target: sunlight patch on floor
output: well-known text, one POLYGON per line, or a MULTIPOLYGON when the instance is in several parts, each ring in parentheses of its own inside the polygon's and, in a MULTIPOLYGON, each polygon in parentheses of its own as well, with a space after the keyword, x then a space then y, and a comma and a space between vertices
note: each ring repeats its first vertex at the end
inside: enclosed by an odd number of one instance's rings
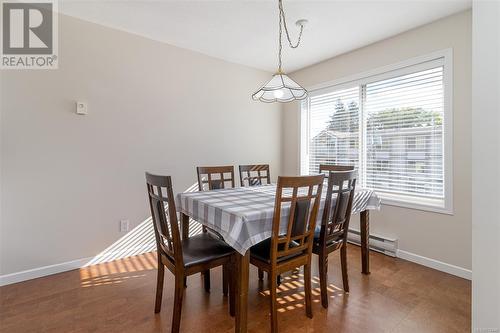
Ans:
POLYGON ((126 276, 120 277, 119 276, 124 274, 156 269, 157 265, 157 259, 155 251, 139 255, 131 257, 123 258, 108 262, 91 265, 84 267, 80 269, 80 278, 82 286, 85 285, 92 285, 99 282, 104 279, 111 281, 115 278, 114 275, 117 275, 121 280, 126 276))
MULTIPOLYGON (((278 312, 284 312, 303 308, 305 305, 305 296, 303 280, 303 275, 296 270, 292 275, 286 276, 282 276, 282 283, 277 289, 277 296, 276 300, 278 304, 278 312)), ((316 303, 320 302, 319 298, 321 294, 319 283, 319 277, 313 275, 312 280, 312 290, 313 302, 316 303)), ((343 289, 328 283, 327 288, 330 298, 341 297, 343 294, 343 289)), ((259 295, 269 297, 270 293, 269 289, 259 291, 259 295)))

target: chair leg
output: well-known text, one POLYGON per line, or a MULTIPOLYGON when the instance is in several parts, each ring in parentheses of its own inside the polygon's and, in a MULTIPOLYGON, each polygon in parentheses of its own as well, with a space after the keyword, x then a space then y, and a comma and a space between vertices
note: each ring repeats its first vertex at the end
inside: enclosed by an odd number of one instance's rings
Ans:
POLYGON ((184 277, 183 281, 184 283, 184 288, 188 287, 187 286, 187 277, 184 277))
POLYGON ((176 274, 175 281, 174 304, 171 333, 178 333, 180 329, 181 314, 182 306, 182 302, 184 290, 184 276, 176 274))
POLYGON ((280 286, 281 284, 281 274, 277 275, 277 286, 280 286))
POLYGON ((264 274, 262 269, 258 268, 258 276, 259 280, 263 280, 264 274))
POLYGON ((229 269, 228 264, 224 265, 223 266, 223 277, 222 281, 223 285, 223 294, 224 296, 228 296, 228 289, 229 285, 228 281, 229 273, 229 269))
POLYGON ((164 272, 165 268, 163 264, 160 260, 158 260, 157 279, 156 293, 155 308, 155 313, 159 313, 161 310, 162 297, 164 278, 164 272))
POLYGON ((307 317, 311 318, 313 317, 312 310, 312 299, 311 278, 311 266, 312 265, 308 264, 304 266, 304 285, 305 293, 306 313, 307 317))
POLYGON ((271 316, 271 333, 278 333, 277 312, 277 300, 276 302, 277 294, 277 277, 275 273, 273 272, 269 272, 268 274, 270 293, 271 316))
POLYGON ((237 260, 233 259, 230 266, 229 271, 228 277, 229 287, 229 308, 230 314, 233 318, 235 316, 236 302, 236 282, 235 278, 236 272, 236 261, 237 260))
POLYGON ((327 283, 328 277, 327 273, 328 263, 328 254, 321 254, 318 256, 319 264, 319 277, 320 281, 321 299, 322 306, 325 308, 328 308, 328 300, 327 283))
POLYGON ((342 271, 343 287, 345 292, 349 292, 348 272, 347 269, 347 248, 344 244, 341 249, 340 253, 341 257, 341 267, 342 271))
POLYGON ((209 292, 210 290, 210 270, 206 270, 202 273, 204 277, 204 287, 206 292, 209 292))

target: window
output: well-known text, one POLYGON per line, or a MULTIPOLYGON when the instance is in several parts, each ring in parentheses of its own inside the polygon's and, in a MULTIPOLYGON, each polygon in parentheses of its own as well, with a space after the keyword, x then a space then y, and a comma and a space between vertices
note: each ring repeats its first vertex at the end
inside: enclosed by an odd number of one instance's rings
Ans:
POLYGON ((396 65, 395 68, 311 91, 308 98, 301 106, 301 174, 316 174, 323 163, 354 165, 359 171, 358 185, 377 191, 385 203, 451 213, 451 127, 451 115, 447 98, 450 87, 446 83, 451 55, 444 54, 432 59, 396 65))
POLYGON ((308 169, 317 173, 319 170, 319 165, 327 163, 338 164, 358 165, 359 155, 359 103, 358 88, 335 91, 331 93, 324 94, 310 100, 310 108, 315 111, 310 113, 311 132, 310 149, 311 150, 308 169))

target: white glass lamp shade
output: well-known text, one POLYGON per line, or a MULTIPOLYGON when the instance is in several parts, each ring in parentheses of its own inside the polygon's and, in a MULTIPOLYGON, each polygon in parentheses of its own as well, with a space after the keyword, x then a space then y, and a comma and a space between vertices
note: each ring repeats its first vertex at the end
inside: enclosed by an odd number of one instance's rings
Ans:
POLYGON ((268 103, 277 102, 289 102, 295 100, 301 100, 307 97, 307 91, 302 87, 291 79, 284 73, 276 73, 269 82, 262 87, 256 92, 252 96, 253 99, 268 103))

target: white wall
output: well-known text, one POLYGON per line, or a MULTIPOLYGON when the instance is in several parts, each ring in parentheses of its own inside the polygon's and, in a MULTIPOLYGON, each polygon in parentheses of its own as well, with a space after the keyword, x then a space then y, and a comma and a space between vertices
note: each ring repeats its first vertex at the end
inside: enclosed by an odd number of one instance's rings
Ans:
POLYGON ((274 177, 280 169, 281 110, 279 105, 270 105, 252 101, 251 93, 269 78, 269 74, 136 36, 61 15, 59 23, 59 70, 1 71, 2 205, 1 209, 0 270, 1 275, 96 255, 123 235, 118 232, 119 219, 129 219, 133 228, 149 216, 144 177, 144 171, 172 175, 175 189, 180 192, 196 181, 195 166, 249 163, 269 163, 274 177), (89 116, 75 115, 76 100, 88 101, 89 116))
POLYGON ((500 218, 497 210, 500 205, 500 115, 500 61, 500 2, 474 1, 473 6, 473 53, 472 82, 473 86, 472 107, 472 189, 473 193, 472 206, 473 298, 473 319, 472 328, 478 332, 497 332, 500 328, 500 218))
MULTIPOLYGON (((467 11, 435 22, 382 41, 295 72, 290 75, 304 86, 313 86, 321 83, 339 79, 444 49, 452 48, 454 65, 453 80, 453 125, 454 215, 447 215, 384 205, 381 211, 371 213, 371 233, 399 239, 399 249, 414 254, 439 261, 446 264, 457 266, 462 275, 468 275, 471 268, 471 86, 471 12, 467 11)), ((285 175, 299 172, 298 156, 299 138, 298 104, 290 104, 285 107, 283 115, 283 132, 282 161, 285 175)), ((334 34, 331 42, 335 41, 334 34)), ((456 271, 457 267, 450 267, 456 271)))

